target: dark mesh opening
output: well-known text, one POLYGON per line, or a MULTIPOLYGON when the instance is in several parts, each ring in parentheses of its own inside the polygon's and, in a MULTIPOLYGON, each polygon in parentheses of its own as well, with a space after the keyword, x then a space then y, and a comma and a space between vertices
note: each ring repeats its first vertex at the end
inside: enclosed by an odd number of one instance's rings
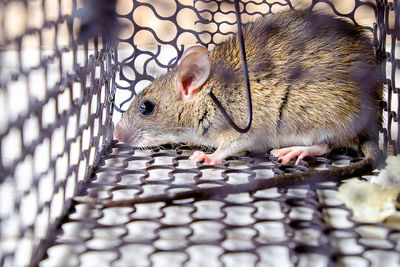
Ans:
MULTIPOLYGON (((117 1, 116 10, 122 27, 117 44, 108 42, 112 35, 100 35, 78 43, 78 27, 83 23, 79 16, 88 12, 80 0, 26 0, 22 1, 4 1, 0 3, 0 169, 0 264, 6 266, 40 265, 45 266, 165 266, 294 266, 324 266, 328 265, 351 266, 399 266, 399 223, 394 219, 377 225, 352 221, 350 212, 335 196, 338 184, 330 182, 298 186, 289 189, 275 188, 196 201, 190 199, 167 203, 161 202, 123 207, 107 208, 80 202, 90 200, 118 200, 197 188, 242 183, 283 173, 303 171, 309 168, 326 168, 337 165, 349 165, 361 159, 357 155, 332 154, 326 157, 308 158, 302 166, 282 166, 267 155, 255 155, 229 158, 224 166, 214 167, 193 163, 188 159, 193 149, 184 145, 161 149, 137 150, 112 140, 112 128, 137 91, 141 90, 157 76, 172 67, 183 52, 184 46, 189 44, 216 45, 237 29, 232 1, 117 1)), ((380 143, 386 154, 397 154, 400 148, 398 131, 400 8, 398 1, 259 1, 242 2, 242 21, 246 22, 257 16, 290 8, 311 8, 344 17, 369 29, 374 39, 377 53, 384 60, 382 70, 385 74, 386 100, 380 143)), ((94 15, 107 9, 113 1, 98 1, 97 5, 87 1, 94 15)), ((109 21, 102 15, 99 24, 105 27, 109 21)), ((364 178, 370 179, 376 172, 364 178)))

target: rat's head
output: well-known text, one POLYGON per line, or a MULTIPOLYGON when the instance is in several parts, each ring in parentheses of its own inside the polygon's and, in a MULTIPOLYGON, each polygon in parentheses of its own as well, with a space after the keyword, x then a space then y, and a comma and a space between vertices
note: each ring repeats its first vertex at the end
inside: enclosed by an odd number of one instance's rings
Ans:
POLYGON ((210 69, 210 63, 207 55, 207 51, 204 47, 194 46, 185 51, 177 68, 158 78, 150 85, 136 96, 123 116, 116 126, 114 131, 114 135, 117 140, 135 146, 153 146, 175 142, 183 142, 190 141, 188 136, 193 133, 193 126, 192 121, 194 112, 193 107, 198 93, 203 85, 209 77, 210 69))

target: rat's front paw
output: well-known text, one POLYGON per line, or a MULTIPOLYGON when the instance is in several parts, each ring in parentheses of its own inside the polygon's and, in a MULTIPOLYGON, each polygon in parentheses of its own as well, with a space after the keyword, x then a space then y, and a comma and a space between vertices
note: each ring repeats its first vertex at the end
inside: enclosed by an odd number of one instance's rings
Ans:
POLYGON ((190 158, 190 160, 197 162, 203 161, 207 164, 212 165, 221 165, 222 163, 222 159, 218 157, 213 154, 208 155, 201 151, 195 151, 190 158))

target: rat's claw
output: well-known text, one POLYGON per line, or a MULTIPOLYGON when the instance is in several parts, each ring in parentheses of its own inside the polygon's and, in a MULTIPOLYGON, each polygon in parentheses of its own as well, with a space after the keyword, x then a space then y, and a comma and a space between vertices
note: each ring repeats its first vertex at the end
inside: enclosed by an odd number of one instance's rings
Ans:
POLYGON ((270 154, 277 158, 283 164, 287 164, 294 156, 292 156, 293 150, 292 152, 291 148, 285 148, 281 149, 275 149, 270 152, 270 154))
POLYGON ((290 152, 292 152, 293 148, 294 147, 290 147, 286 148, 278 149, 274 149, 269 153, 275 157, 280 158, 285 155, 286 155, 290 152))
POLYGON ((305 155, 304 152, 304 148, 306 147, 287 147, 289 148, 276 149, 272 150, 271 153, 273 156, 278 158, 278 160, 280 160, 282 164, 286 164, 292 159, 298 157, 295 164, 297 165, 300 161, 305 155))
POLYGON ((297 157, 296 163, 294 164, 298 165, 303 158, 307 156, 318 156, 323 154, 327 152, 329 148, 325 145, 314 145, 312 146, 298 146, 279 149, 275 149, 271 151, 271 154, 281 160, 282 164, 286 164, 287 163, 292 159, 297 157))
POLYGON ((208 155, 201 151, 195 151, 189 159, 196 162, 204 161, 206 164, 213 165, 221 165, 222 163, 222 159, 219 159, 221 158, 215 156, 214 154, 208 155))

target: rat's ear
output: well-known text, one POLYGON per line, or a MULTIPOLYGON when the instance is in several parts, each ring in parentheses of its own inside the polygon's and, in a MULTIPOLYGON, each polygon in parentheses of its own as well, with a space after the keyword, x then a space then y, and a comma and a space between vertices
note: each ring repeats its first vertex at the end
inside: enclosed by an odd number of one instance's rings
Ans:
POLYGON ((180 96, 181 100, 187 101, 192 100, 195 95, 197 94, 201 87, 208 78, 210 73, 210 62, 207 53, 207 48, 200 46, 193 46, 188 49, 184 52, 181 60, 178 66, 178 70, 176 83, 180 96))

